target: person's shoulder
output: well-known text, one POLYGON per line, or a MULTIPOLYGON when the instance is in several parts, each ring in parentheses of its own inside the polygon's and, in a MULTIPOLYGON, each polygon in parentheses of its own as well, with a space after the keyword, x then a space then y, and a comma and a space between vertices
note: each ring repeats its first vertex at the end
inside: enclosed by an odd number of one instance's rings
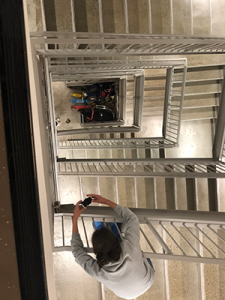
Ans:
POLYGON ((121 243, 121 247, 123 251, 130 253, 134 253, 135 251, 135 253, 140 252, 141 254, 141 249, 139 244, 137 245, 132 244, 127 238, 126 240, 126 236, 121 243))

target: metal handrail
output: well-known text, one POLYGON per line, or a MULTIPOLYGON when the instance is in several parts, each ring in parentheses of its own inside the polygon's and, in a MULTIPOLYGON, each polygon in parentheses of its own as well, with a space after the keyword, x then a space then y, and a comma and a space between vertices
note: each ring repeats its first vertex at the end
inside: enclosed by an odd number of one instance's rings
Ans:
POLYGON ((116 34, 100 33, 66 32, 31 32, 31 43, 34 45, 44 45, 48 44, 55 45, 55 49, 45 49, 44 47, 41 49, 36 49, 37 53, 52 57, 75 56, 85 56, 89 57, 100 56, 112 56, 147 55, 151 54, 158 55, 167 54, 172 55, 172 54, 213 53, 225 53, 225 37, 203 36, 189 36, 175 35, 131 34, 116 34), (77 46, 72 49, 67 49, 67 46, 73 44, 77 46), (57 49, 59 44, 64 45, 61 49, 57 49), (81 44, 85 47, 80 47, 81 44))
MULTIPOLYGON (((211 212, 187 211, 146 209, 130 208, 132 212, 136 215, 139 221, 140 231, 148 248, 143 254, 148 258, 152 258, 168 260, 185 261, 201 263, 221 264, 225 265, 225 258, 224 251, 221 247, 221 241, 225 242, 220 233, 224 230, 225 222, 225 213, 211 212), (205 239, 200 239, 200 233, 204 235, 205 239), (211 228, 210 234, 207 228, 211 228), (201 251, 203 249, 206 251, 201 251)), ((123 220, 115 211, 108 207, 90 206, 82 214, 81 223, 84 234, 82 236, 85 250, 90 253, 93 253, 93 247, 90 241, 94 229, 88 225, 94 221, 111 222, 123 222, 123 220)), ((65 243, 65 232, 71 232, 71 226, 74 207, 73 203, 68 205, 60 205, 57 209, 57 213, 55 213, 55 218, 61 220, 61 225, 58 221, 55 227, 56 232, 63 229, 61 241, 57 240, 57 246, 54 247, 53 251, 56 252, 72 250, 70 245, 65 243), (67 222, 67 228, 65 225, 64 218, 70 219, 71 223, 67 222), (59 228, 56 227, 58 224, 59 228)), ((126 238, 126 231, 122 234, 120 230, 117 226, 121 239, 126 238)))
POLYGON ((112 176, 121 177, 148 177, 152 178, 156 177, 177 178, 175 177, 190 178, 225 178, 225 164, 211 159, 138 159, 70 159, 58 158, 58 175, 75 175, 83 177, 114 177, 112 176), (190 165, 194 167, 189 168, 190 165))
POLYGON ((65 149, 69 150, 82 149, 111 149, 128 148, 132 149, 143 148, 167 148, 174 147, 174 143, 161 137, 157 138, 125 138, 103 139, 92 139, 80 140, 80 139, 64 141, 59 141, 58 144, 58 149, 65 149), (164 143, 159 143, 162 142, 164 143))
POLYGON ((103 59, 99 59, 94 61, 86 59, 84 60, 74 60, 70 61, 66 60, 64 61, 50 60, 49 63, 50 64, 49 68, 52 74, 60 72, 71 72, 79 70, 79 71, 86 70, 93 70, 94 67, 97 70, 109 70, 113 68, 114 70, 123 69, 128 70, 134 68, 148 69, 163 68, 169 68, 174 66, 178 67, 182 67, 186 65, 187 58, 175 59, 158 59, 152 60, 143 58, 140 62, 140 60, 136 61, 130 59, 122 60, 110 59, 112 60, 103 59))
POLYGON ((165 94, 164 110, 163 123, 163 136, 169 140, 174 143, 174 146, 178 146, 179 142, 180 131, 182 115, 184 95, 184 91, 186 78, 187 67, 185 66, 180 70, 182 75, 182 85, 178 89, 174 86, 174 82, 176 82, 176 79, 174 75, 174 67, 167 69, 167 76, 165 94), (176 91, 174 94, 174 90, 176 91))

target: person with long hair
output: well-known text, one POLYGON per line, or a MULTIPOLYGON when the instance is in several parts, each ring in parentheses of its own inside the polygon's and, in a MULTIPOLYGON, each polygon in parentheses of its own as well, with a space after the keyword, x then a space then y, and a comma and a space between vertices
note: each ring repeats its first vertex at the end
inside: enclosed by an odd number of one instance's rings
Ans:
POLYGON ((78 219, 82 212, 87 208, 81 208, 80 205, 82 201, 79 201, 75 207, 73 218, 73 231, 71 243, 72 251, 76 261, 87 273, 98 281, 102 283, 108 288, 113 291, 116 295, 125 299, 133 299, 145 293, 151 286, 154 280, 154 269, 152 263, 149 259, 144 258, 143 254, 140 247, 140 230, 138 218, 136 216, 130 209, 121 206, 99 195, 91 194, 92 202, 103 204, 107 205, 116 211, 117 213, 124 221, 121 226, 124 232, 124 236, 122 240, 115 226, 113 228, 113 223, 110 223, 110 228, 105 227, 103 223, 98 225, 92 236, 93 249, 96 256, 96 259, 87 254, 84 248, 78 229, 78 219))

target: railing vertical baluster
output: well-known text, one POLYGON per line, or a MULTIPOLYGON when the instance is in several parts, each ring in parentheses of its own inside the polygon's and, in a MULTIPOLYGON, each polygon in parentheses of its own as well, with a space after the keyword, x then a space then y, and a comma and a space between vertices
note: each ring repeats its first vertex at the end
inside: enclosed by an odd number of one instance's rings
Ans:
POLYGON ((191 244, 183 235, 177 228, 174 224, 174 222, 171 222, 171 224, 176 231, 182 236, 185 241, 192 249, 197 255, 198 257, 202 257, 201 256, 198 252, 191 244))
POLYGON ((155 237, 161 245, 164 251, 168 254, 172 254, 172 252, 171 251, 162 238, 151 223, 147 218, 145 218, 146 222, 152 233, 153 233, 155 237))
POLYGON ((123 237, 119 228, 116 222, 116 219, 114 219, 114 222, 118 232, 120 236, 121 240, 123 240, 123 237))
POLYGON ((84 219, 85 218, 81 217, 82 222, 85 236, 87 244, 88 249, 89 248, 89 244, 87 234, 85 225, 84 220, 84 219))
POLYGON ((155 254, 156 252, 154 248, 150 242, 146 235, 140 225, 140 230, 147 242, 150 247, 155 254))
POLYGON ((161 220, 159 223, 162 227, 172 240, 175 244, 180 250, 183 254, 185 256, 187 256, 183 250, 178 244, 176 241, 165 227, 162 223, 161 220))
POLYGON ((64 217, 63 216, 61 217, 62 223, 62 234, 63 248, 65 246, 65 242, 64 229, 64 217))
POLYGON ((198 225, 199 224, 195 224, 196 228, 198 228, 199 231, 206 237, 207 237, 207 238, 214 246, 218 248, 218 250, 224 254, 225 256, 225 252, 211 239, 198 225))
POLYGON ((97 230, 94 219, 94 217, 92 217, 92 220, 95 230, 97 230))
POLYGON ((183 223, 184 226, 195 239, 200 243, 203 247, 204 248, 211 254, 214 259, 215 257, 211 251, 201 242, 199 238, 197 238, 197 236, 191 232, 191 230, 187 227, 185 223, 183 223))

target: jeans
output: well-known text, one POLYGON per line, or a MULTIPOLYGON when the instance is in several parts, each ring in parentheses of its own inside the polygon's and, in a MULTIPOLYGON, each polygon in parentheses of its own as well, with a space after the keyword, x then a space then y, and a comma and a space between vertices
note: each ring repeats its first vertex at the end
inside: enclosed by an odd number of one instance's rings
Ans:
MULTIPOLYGON (((109 222, 110 227, 113 233, 120 241, 121 243, 121 238, 116 226, 114 222, 109 222)), ((104 223, 99 221, 94 221, 95 225, 95 226, 94 228, 94 224, 93 223, 93 227, 94 229, 96 226, 96 230, 100 229, 100 228, 104 227, 104 223)), ((117 225, 119 229, 120 231, 121 229, 121 223, 117 223, 117 225)))
POLYGON ((147 260, 150 265, 153 269, 154 271, 154 268, 150 259, 151 258, 147 258, 147 260))

